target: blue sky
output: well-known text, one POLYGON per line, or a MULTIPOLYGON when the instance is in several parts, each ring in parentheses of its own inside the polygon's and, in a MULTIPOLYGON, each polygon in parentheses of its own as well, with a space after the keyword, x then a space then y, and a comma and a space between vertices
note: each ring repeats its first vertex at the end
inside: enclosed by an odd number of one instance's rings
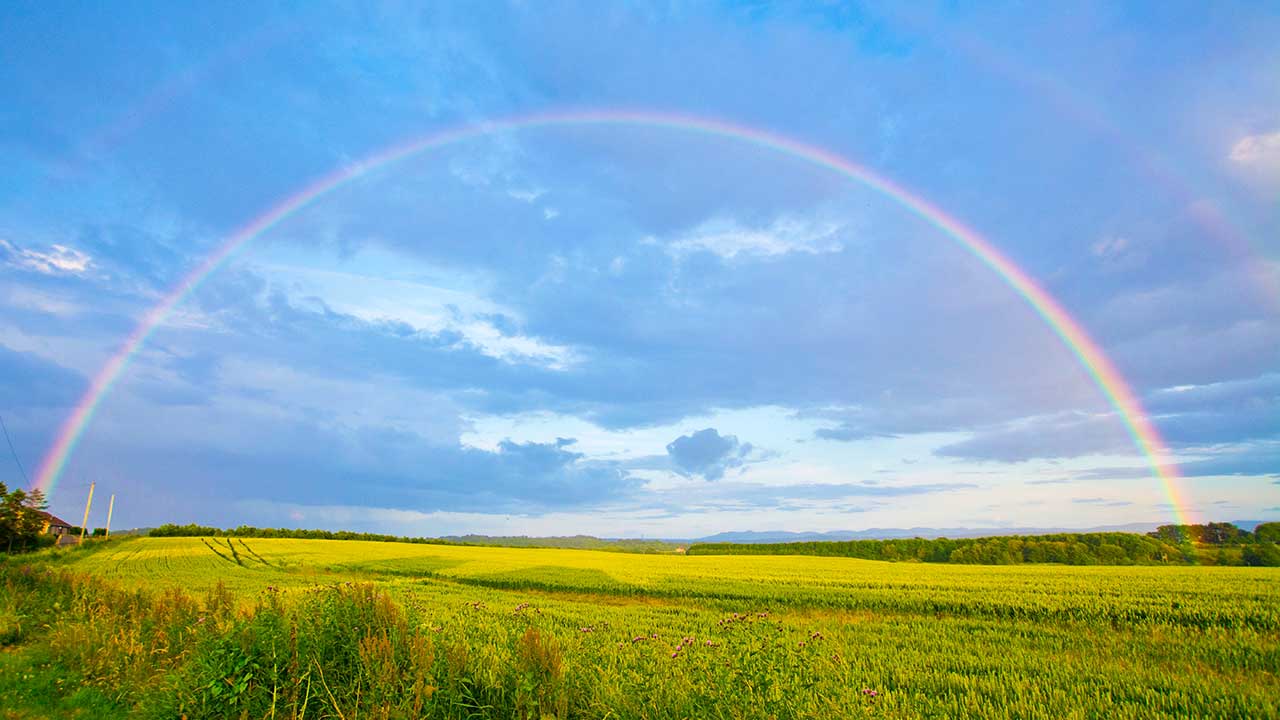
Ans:
MULTIPOLYGON (((495 132, 424 153, 346 184, 260 236, 189 296, 154 334, 99 409, 53 497, 54 512, 77 518, 90 480, 117 496, 116 527, 188 522, 346 528, 426 535, 466 532, 690 537, 729 529, 821 530, 924 526, 1082 526, 1170 520, 1169 501, 1100 391, 1050 329, 1008 285, 940 232, 877 192, 781 152, 668 127, 564 126, 495 132)), ((1200 519, 1280 519, 1280 45, 1280 12, 1260 3, 859 5, 515 3, 335 5, 7 3, 0 15, 0 408, 22 464, 32 474, 85 389, 149 309, 238 228, 322 176, 414 137, 490 119, 539 112, 627 108, 714 118, 814 144, 888 177, 973 227, 1042 284, 1096 339, 1145 404, 1180 466, 1189 513, 1200 519)), ((3 459, 0 480, 21 486, 17 464, 3 459)))

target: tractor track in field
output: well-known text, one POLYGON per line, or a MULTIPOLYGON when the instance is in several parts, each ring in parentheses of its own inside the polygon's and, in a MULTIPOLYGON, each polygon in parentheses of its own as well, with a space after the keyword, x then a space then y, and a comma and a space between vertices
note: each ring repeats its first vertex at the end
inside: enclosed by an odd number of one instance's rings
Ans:
POLYGON ((215 545, 210 543, 206 538, 201 538, 201 542, 216 555, 223 560, 229 563, 242 566, 242 564, 223 554, 215 545))
POLYGON ((239 541, 244 550, 264 565, 268 567, 275 567, 274 565, 259 555, 247 545, 247 543, 241 538, 239 541))

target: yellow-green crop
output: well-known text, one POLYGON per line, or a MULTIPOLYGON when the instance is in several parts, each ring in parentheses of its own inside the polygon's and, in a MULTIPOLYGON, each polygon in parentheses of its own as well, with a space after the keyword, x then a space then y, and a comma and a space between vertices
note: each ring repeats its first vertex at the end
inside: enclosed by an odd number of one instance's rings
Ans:
POLYGON ((311 620, 293 618, 294 633, 325 633, 315 618, 336 614, 378 615, 351 594, 382 598, 404 616, 403 624, 357 626, 349 643, 385 651, 306 659, 310 666, 355 684, 319 693, 311 713, 396 717, 414 691, 422 717, 738 718, 951 717, 1041 718, 1104 717, 1276 717, 1280 699, 1280 572, 1267 568, 988 566, 931 565, 814 557, 634 555, 576 550, 526 549, 278 539, 135 539, 47 557, 43 564, 128 592, 158 593, 169 587, 216 598, 225 586, 240 613, 221 632, 239 637, 224 660, 208 660, 208 638, 199 657, 173 661, 165 690, 189 716, 216 715, 205 678, 241 661, 259 668, 230 682, 244 695, 233 703, 236 712, 289 714, 279 703, 284 673, 267 668, 271 633, 259 628, 276 608, 305 608, 311 620), (375 682, 364 663, 394 668, 395 683, 375 682))

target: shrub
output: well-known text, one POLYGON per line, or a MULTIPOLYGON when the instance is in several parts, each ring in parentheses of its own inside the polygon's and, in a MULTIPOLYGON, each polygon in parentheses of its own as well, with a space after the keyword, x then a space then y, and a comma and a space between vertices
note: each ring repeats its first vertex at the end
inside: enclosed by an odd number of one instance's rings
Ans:
POLYGON ((1243 564, 1249 566, 1280 567, 1280 546, 1274 543, 1267 542, 1243 547, 1242 560, 1243 564))

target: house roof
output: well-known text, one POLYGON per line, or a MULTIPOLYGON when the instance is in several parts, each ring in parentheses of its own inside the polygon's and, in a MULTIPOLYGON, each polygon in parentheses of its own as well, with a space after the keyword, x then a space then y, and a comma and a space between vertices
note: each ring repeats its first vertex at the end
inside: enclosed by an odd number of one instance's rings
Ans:
POLYGON ((58 525, 68 527, 76 527, 68 522, 57 517, 50 513, 41 510, 40 514, 48 521, 50 525, 58 525))

